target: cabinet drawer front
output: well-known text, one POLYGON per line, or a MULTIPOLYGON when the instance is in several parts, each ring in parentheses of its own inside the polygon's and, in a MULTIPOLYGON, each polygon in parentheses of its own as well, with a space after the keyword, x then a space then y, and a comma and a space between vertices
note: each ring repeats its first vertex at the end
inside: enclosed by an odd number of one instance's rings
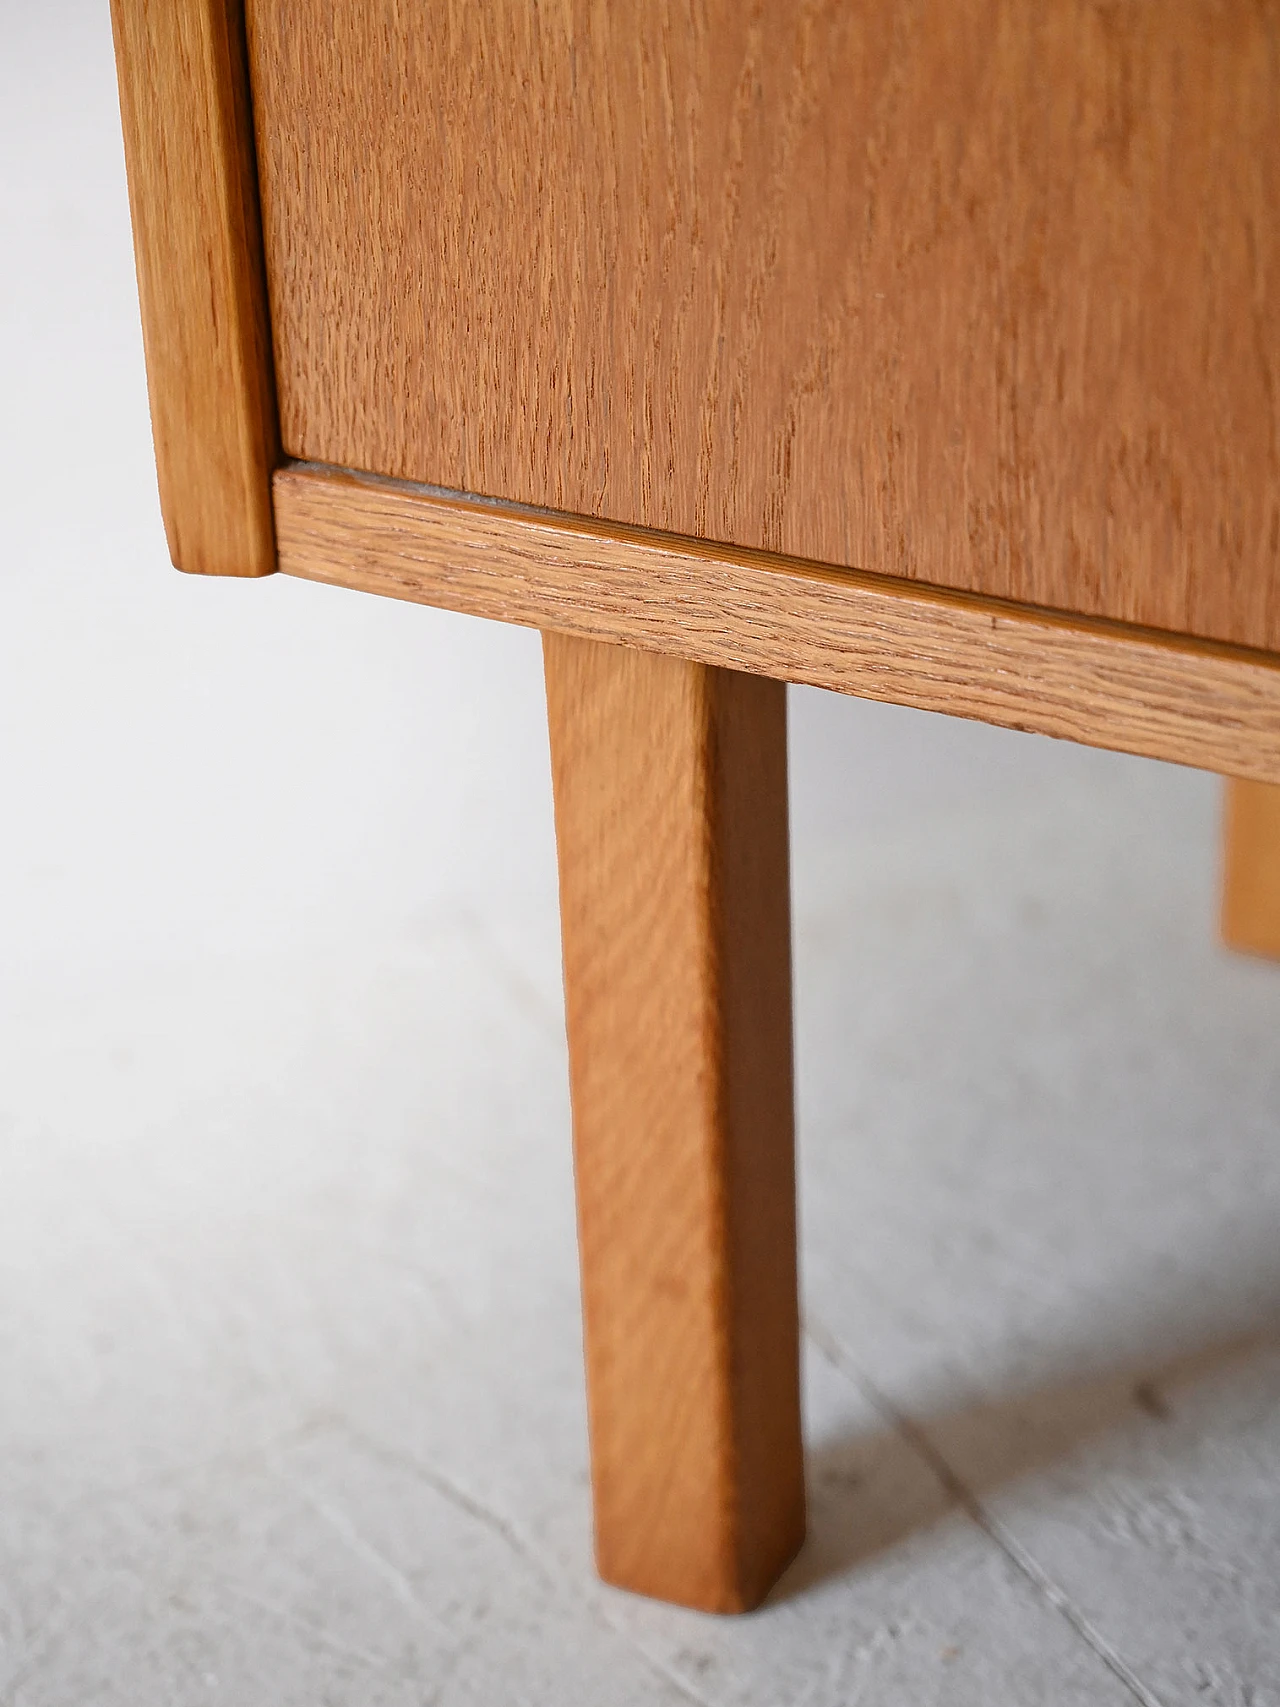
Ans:
POLYGON ((283 443, 292 455, 613 520, 1215 638, 1280 650, 1280 7, 1267 0, 653 0, 627 7, 605 0, 249 0, 246 11, 283 443))

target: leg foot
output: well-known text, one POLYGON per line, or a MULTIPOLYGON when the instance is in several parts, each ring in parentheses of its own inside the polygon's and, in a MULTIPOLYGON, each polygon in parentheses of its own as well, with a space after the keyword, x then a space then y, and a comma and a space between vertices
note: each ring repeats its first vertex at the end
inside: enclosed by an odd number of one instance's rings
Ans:
POLYGON ((610 1583, 703 1610, 743 1611, 760 1601, 804 1538, 804 1495, 799 1399, 784 686, 773 681, 581 639, 547 635, 544 642, 556 812, 598 1569, 610 1583))

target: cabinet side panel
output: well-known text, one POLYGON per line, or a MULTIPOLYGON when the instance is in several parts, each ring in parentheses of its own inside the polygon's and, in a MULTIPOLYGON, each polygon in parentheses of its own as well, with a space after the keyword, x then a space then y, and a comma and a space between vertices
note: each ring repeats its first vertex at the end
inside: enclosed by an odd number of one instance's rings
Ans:
POLYGON ((1280 8, 1266 0, 1200 0, 1119 6, 1087 0, 667 0, 630 8, 599 1, 249 0, 248 13, 285 439, 292 455, 637 525, 1243 644, 1280 649, 1280 8))
POLYGON ((111 0, 150 401, 162 511, 171 555, 178 568, 206 574, 261 575, 276 568, 270 478, 279 456, 241 7, 233 0, 111 0))

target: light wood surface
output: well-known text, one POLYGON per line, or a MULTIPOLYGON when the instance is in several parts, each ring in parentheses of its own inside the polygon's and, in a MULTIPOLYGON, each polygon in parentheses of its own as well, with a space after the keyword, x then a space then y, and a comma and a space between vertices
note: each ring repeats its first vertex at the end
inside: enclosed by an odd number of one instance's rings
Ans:
POLYGON ((739 1611, 758 1602, 801 1542, 805 1522, 799 1399, 791 1053, 785 698, 782 684, 577 638, 547 635, 545 653, 558 848, 598 1568, 610 1583, 710 1611, 739 1611))
POLYGON ((1222 927, 1225 942, 1238 950, 1280 959, 1280 787, 1233 780, 1227 786, 1224 826, 1224 869, 1222 927))
POLYGON ((241 8, 234 0, 112 0, 111 4, 150 401, 162 511, 171 557, 179 568, 198 573, 259 576, 276 567, 269 480, 278 450, 241 8))
POLYGON ((398 0, 249 0, 248 13, 285 446, 295 456, 1057 608, 1280 650, 1280 7, 1263 0, 1106 5, 1090 0, 665 0, 630 8, 583 0, 406 6, 398 0))
POLYGON ((518 623, 629 644, 714 664, 1280 783, 1280 659, 1103 624, 1078 621, 906 583, 429 492, 401 484, 306 467, 285 467, 274 478, 281 568, 291 574, 518 623))

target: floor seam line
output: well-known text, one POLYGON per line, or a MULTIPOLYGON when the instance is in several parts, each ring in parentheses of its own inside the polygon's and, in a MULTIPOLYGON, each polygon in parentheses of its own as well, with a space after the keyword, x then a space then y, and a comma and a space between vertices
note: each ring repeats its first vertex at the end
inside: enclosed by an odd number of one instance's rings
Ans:
POLYGON ((838 1338, 807 1310, 804 1319, 804 1332, 825 1360, 851 1383, 926 1465, 948 1494, 1036 1591, 1143 1707, 1166 1707, 1109 1642, 1074 1605, 1065 1591, 1007 1529, 987 1509, 947 1461, 921 1424, 901 1409, 849 1358, 838 1338))
POLYGON ((380 1464, 392 1466, 421 1482, 464 1514, 498 1537, 530 1568, 552 1594, 567 1594, 605 1629, 695 1707, 714 1707, 683 1674, 613 1617, 599 1592, 584 1591, 576 1578, 553 1557, 549 1561, 516 1522, 420 1459, 376 1438, 344 1415, 334 1421, 351 1443, 380 1464))

